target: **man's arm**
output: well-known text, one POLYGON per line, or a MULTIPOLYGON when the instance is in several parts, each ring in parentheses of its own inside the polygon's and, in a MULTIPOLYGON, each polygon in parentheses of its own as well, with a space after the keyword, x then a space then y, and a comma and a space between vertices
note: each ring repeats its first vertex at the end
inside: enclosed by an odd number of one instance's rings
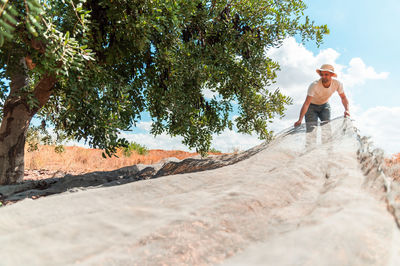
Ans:
POLYGON ((342 103, 345 109, 344 116, 345 117, 350 116, 349 109, 349 103, 347 98, 344 92, 338 95, 342 98, 341 99, 342 103))
POLYGON ((307 95, 306 99, 302 107, 300 112, 299 119, 294 125, 295 127, 300 126, 303 119, 308 109, 312 99, 312 96, 307 95))

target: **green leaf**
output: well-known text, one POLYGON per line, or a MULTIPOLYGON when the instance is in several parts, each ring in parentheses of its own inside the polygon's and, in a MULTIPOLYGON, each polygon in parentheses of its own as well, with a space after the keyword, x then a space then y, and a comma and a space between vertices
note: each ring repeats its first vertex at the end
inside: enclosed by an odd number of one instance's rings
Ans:
POLYGON ((11 14, 11 15, 15 16, 15 17, 19 15, 19 14, 15 9, 13 5, 9 4, 7 9, 11 14))
POLYGON ((38 37, 38 34, 34 27, 27 21, 26 23, 26 27, 27 29, 33 36, 38 37))
POLYGON ((42 5, 38 2, 40 1, 34 0, 28 0, 28 2, 33 4, 34 5, 38 8, 42 8, 42 5))
POLYGON ((0 17, 0 24, 6 31, 11 32, 15 30, 15 28, 6 22, 4 22, 0 17))
POLYGON ((12 16, 9 14, 8 13, 5 9, 2 14, 2 17, 8 21, 9 22, 15 25, 18 23, 16 19, 12 16))
POLYGON ((9 33, 6 31, 0 30, 0 35, 4 36, 8 41, 11 41, 13 39, 13 35, 9 33))

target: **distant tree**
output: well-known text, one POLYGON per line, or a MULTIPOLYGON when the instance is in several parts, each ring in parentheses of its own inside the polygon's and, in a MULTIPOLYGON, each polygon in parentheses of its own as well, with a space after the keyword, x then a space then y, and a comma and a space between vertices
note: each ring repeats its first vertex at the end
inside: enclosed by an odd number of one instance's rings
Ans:
POLYGON ((210 153, 218 153, 216 154, 221 153, 223 153, 221 151, 215 148, 211 148, 207 151, 210 153))
POLYGON ((269 48, 279 46, 286 37, 298 34, 305 40, 313 39, 319 44, 328 30, 326 26, 317 26, 302 14, 306 7, 302 0, 289 0, 127 0, 0 0, 0 75, 1 79, 0 98, 2 120, 0 130, 0 184, 10 184, 22 179, 24 170, 24 148, 26 133, 33 115, 42 119, 59 131, 63 131, 77 139, 84 139, 93 147, 104 149, 106 154, 111 155, 118 146, 127 146, 127 141, 119 138, 119 132, 130 128, 141 119, 140 114, 144 111, 150 112, 153 122, 151 133, 156 135, 165 132, 173 136, 182 135, 184 144, 203 153, 209 149, 213 133, 220 133, 226 128, 232 128, 233 122, 228 119, 234 101, 239 105, 239 115, 235 121, 238 131, 246 133, 257 132, 261 138, 266 139, 272 137, 267 125, 275 115, 283 115, 285 105, 291 101, 277 90, 271 91, 267 88, 274 82, 279 65, 264 55, 269 48), (206 88, 220 96, 207 100, 203 93, 206 88))
POLYGON ((122 149, 122 152, 125 157, 129 157, 131 156, 133 151, 138 154, 141 155, 147 155, 149 151, 147 147, 138 143, 134 142, 132 142, 127 145, 127 146, 122 149))

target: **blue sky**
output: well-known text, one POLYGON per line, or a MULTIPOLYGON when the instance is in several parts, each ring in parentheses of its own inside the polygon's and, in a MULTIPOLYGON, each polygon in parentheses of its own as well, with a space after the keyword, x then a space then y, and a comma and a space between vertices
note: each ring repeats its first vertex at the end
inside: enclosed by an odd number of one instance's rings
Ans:
MULTIPOLYGON (((379 1, 365 0, 333 0, 329 1, 311 0, 304 0, 308 7, 304 14, 309 16, 318 24, 327 24, 330 30, 330 34, 326 36, 322 45, 318 48, 313 42, 301 43, 299 38, 288 38, 280 48, 268 50, 268 56, 279 62, 281 67, 276 84, 271 89, 279 88, 286 94, 293 98, 294 104, 288 108, 286 117, 282 120, 276 119, 270 128, 276 132, 281 131, 291 126, 297 120, 299 111, 305 98, 308 85, 319 77, 314 71, 324 63, 329 63, 334 65, 338 73, 338 79, 344 83, 345 92, 349 99, 351 116, 362 135, 370 136, 376 146, 383 149, 387 155, 400 152, 400 105, 398 101, 400 94, 397 85, 400 81, 400 70, 398 61, 400 57, 398 26, 400 21, 400 4, 395 0, 383 0, 379 1)), ((155 138, 148 133, 151 123, 148 115, 144 115, 142 120, 132 132, 121 134, 128 139, 144 145, 151 149, 175 149, 188 150, 181 142, 181 137, 171 138, 165 134, 155 138)), ((243 135, 236 132, 226 130, 222 135, 214 136, 213 147, 225 152, 248 149, 260 143, 256 136, 243 135)), ((334 95, 330 100, 333 112, 332 117, 341 116, 344 111, 338 96, 334 95)))
POLYGON ((400 69, 399 65, 400 51, 399 47, 400 37, 397 30, 400 23, 400 2, 396 0, 383 0, 379 1, 369 0, 358 1, 340 0, 326 1, 304 0, 308 7, 305 13, 319 24, 327 24, 331 33, 325 37, 324 42, 319 48, 314 43, 306 43, 304 47, 316 55, 323 50, 331 48, 340 54, 333 63, 348 67, 352 59, 358 58, 371 70, 378 74, 387 73, 387 77, 366 80, 348 89, 353 105, 357 109, 353 111, 353 117, 362 134, 370 136, 375 145, 383 149, 389 155, 400 151, 400 131, 396 128, 400 128, 400 92, 398 84, 400 83, 400 69))
POLYGON ((319 49, 332 48, 340 53, 340 59, 339 57, 337 63, 347 64, 351 58, 357 57, 362 58, 367 65, 372 66, 378 71, 390 72, 389 78, 385 80, 374 81, 368 82, 356 96, 356 100, 361 104, 362 108, 368 108, 379 105, 394 107, 399 106, 398 101, 400 93, 396 86, 400 81, 400 69, 399 65, 400 51, 399 47, 400 39, 400 34, 398 33, 400 22, 400 4, 398 0, 383 0, 379 1, 373 0, 358 0, 354 1, 344 0, 321 1, 313 0, 305 0, 308 7, 305 13, 315 20, 319 24, 327 24, 331 32, 324 40, 323 45, 318 48, 311 43, 307 43, 306 47, 317 54, 319 49))

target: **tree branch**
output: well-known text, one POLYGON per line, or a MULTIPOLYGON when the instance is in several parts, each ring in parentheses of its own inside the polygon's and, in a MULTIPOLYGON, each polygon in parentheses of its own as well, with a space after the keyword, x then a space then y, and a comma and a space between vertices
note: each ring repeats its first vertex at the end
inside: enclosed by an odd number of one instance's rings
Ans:
POLYGON ((35 97, 38 101, 38 106, 31 111, 36 112, 47 103, 52 93, 52 90, 57 80, 55 76, 51 75, 45 74, 38 84, 37 84, 33 93, 35 97))

